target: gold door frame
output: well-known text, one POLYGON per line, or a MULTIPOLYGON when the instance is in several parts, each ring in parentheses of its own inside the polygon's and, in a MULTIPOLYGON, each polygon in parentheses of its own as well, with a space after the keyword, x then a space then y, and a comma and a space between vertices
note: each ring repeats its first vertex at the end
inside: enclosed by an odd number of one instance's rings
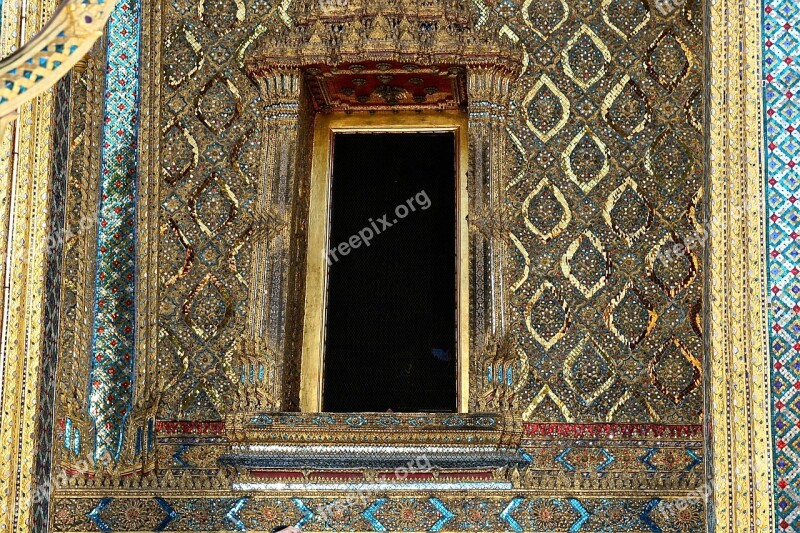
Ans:
POLYGON ((304 328, 303 334, 300 397, 301 411, 306 412, 320 412, 322 408, 324 365, 324 342, 326 318, 328 269, 326 259, 329 241, 331 180, 334 136, 338 133, 396 133, 451 132, 455 134, 456 147, 457 217, 458 222, 457 237, 457 412, 466 413, 469 407, 469 272, 467 172, 468 166, 468 119, 466 114, 458 111, 423 113, 409 112, 365 114, 317 114, 315 126, 309 216, 304 328))

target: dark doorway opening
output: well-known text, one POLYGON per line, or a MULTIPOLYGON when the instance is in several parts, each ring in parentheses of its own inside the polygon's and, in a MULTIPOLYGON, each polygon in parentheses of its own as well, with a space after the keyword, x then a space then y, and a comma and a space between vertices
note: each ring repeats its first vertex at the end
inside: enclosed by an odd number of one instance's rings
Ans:
POLYGON ((341 133, 334 136, 326 321, 323 388, 323 410, 330 412, 455 412, 457 404, 457 248, 456 141, 454 133, 341 133))

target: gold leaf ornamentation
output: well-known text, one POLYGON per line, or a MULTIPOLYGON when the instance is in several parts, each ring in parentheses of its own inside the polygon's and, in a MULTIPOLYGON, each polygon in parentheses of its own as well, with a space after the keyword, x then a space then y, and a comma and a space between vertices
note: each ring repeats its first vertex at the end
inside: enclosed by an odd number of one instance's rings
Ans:
POLYGON ((611 29, 626 41, 637 34, 646 27, 651 18, 650 8, 647 0, 603 0, 601 11, 602 18, 611 29))
POLYGON ((574 418, 566 405, 552 390, 546 383, 533 399, 523 414, 523 421, 529 421, 534 418, 534 414, 538 407, 548 400, 554 404, 560 412, 565 422, 573 422, 574 418))
POLYGON ((586 126, 573 138, 561 156, 562 168, 569 178, 585 193, 589 192, 610 172, 610 166, 607 145, 586 126))
POLYGON ((652 304, 644 298, 643 294, 635 288, 632 282, 628 282, 619 294, 612 299, 604 313, 604 321, 607 327, 621 343, 633 350, 654 330, 659 315, 652 304))
POLYGON ((582 89, 585 90, 591 87, 605 75, 607 66, 611 61, 611 53, 605 44, 589 26, 583 24, 580 29, 567 43, 562 52, 562 60, 564 71, 568 77, 582 89), (579 46, 583 50, 577 50, 579 46))
POLYGON ((655 355, 648 366, 648 374, 655 387, 665 396, 677 405, 687 396, 700 386, 702 379, 702 367, 700 362, 679 339, 672 339, 661 347, 655 355))
POLYGON ((652 111, 646 97, 640 87, 627 73, 611 90, 606 96, 601 107, 601 114, 604 120, 618 133, 626 138, 643 131, 652 118, 652 111))
POLYGON ((545 242, 552 240, 562 233, 568 226, 572 218, 571 210, 561 190, 547 178, 543 178, 525 200, 522 207, 525 226, 535 235, 545 242), (549 220, 553 223, 549 228, 542 225, 543 220, 549 220))
POLYGON ((610 194, 603 208, 603 217, 606 223, 616 235, 623 239, 628 246, 632 246, 647 230, 650 226, 654 217, 653 209, 639 191, 637 183, 628 176, 621 185, 610 194))
POLYGON ((564 275, 581 293, 587 299, 591 298, 606 285, 611 267, 609 257, 601 241, 591 230, 587 230, 572 242, 561 259, 561 267, 564 275))
POLYGON ((545 41, 568 20, 569 14, 569 7, 566 0, 525 0, 522 6, 522 18, 526 25, 537 35, 545 41))
POLYGON ((531 131, 545 144, 561 131, 568 121, 570 114, 570 101, 564 94, 552 81, 546 74, 542 74, 523 100, 522 105, 526 118, 526 123, 531 131))
POLYGON ((609 390, 616 380, 616 372, 609 358, 595 342, 587 337, 584 337, 573 350, 569 353, 564 361, 563 370, 564 380, 581 399, 586 406, 591 406, 601 396, 609 390))
POLYGON ((554 286, 548 281, 544 281, 534 294, 528 304, 526 310, 526 325, 533 338, 547 350, 551 348, 566 335, 570 325, 570 313, 566 302, 560 295, 554 286))

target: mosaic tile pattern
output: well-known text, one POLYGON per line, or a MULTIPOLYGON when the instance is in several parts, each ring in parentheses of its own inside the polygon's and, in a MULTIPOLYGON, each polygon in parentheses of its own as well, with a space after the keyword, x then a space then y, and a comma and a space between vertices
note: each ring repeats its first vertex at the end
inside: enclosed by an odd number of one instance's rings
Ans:
POLYGON ((766 84, 764 93, 767 178, 767 195, 769 222, 768 232, 771 342, 773 373, 774 456, 776 481, 776 520, 778 531, 792 533, 800 532, 800 405, 800 283, 798 279, 800 218, 797 201, 800 196, 800 175, 796 166, 800 161, 800 141, 796 130, 800 125, 797 95, 800 91, 800 70, 797 63, 800 58, 800 5, 793 0, 767 0, 764 4, 764 73, 766 84))
POLYGON ((702 93, 703 57, 702 1, 676 3, 662 16, 646 1, 565 2, 528 0, 494 4, 494 14, 521 43, 529 57, 529 68, 514 85, 509 133, 515 164, 508 190, 516 217, 513 233, 512 302, 518 340, 526 354, 530 377, 522 391, 526 421, 696 424, 702 420, 702 332, 701 321, 703 274, 700 260, 703 235, 702 93))
MULTIPOLYGON (((159 310, 159 361, 170 386, 160 405, 160 419, 201 420, 219 418, 228 408, 239 381, 230 365, 230 352, 244 330, 253 243, 270 232, 268 227, 258 231, 261 207, 256 192, 262 179, 264 151, 262 117, 258 90, 239 66, 236 52, 246 40, 258 31, 259 23, 269 17, 275 3, 264 0, 217 0, 201 2, 201 10, 189 0, 164 1, 162 128, 159 268, 161 303, 159 310)), ((281 278, 283 257, 274 252, 264 267, 264 278, 281 278)), ((273 309, 268 317, 281 330, 285 310, 273 309)), ((282 351, 277 345, 259 349, 262 357, 273 350, 282 351)), ((280 343, 279 335, 269 335, 266 342, 280 343)), ((268 380, 275 374, 267 367, 268 380)), ((274 183, 275 191, 286 185, 274 183)))
POLYGON ((567 531, 571 533, 612 532, 661 533, 694 533, 704 528, 703 503, 697 499, 677 500, 666 498, 593 499, 581 497, 548 498, 513 496, 455 496, 443 494, 374 496, 353 494, 339 497, 237 496, 193 498, 152 497, 144 498, 60 499, 54 505, 55 531, 269 531, 277 524, 293 524, 311 531, 413 531, 417 532, 478 531, 548 532, 567 531))
POLYGON ((135 242, 137 131, 139 84, 139 66, 140 4, 138 0, 122 0, 117 5, 108 25, 108 38, 103 141, 101 159, 101 198, 99 219, 95 311, 92 352, 92 364, 89 386, 89 413, 95 424, 95 459, 107 454, 115 458, 119 457, 124 435, 126 419, 132 408, 133 392, 135 301, 135 242))
MULTIPOLYGON (((702 0, 692 0, 660 15, 643 0, 595 2, 526 2, 476 2, 485 17, 497 18, 506 37, 518 41, 527 53, 528 69, 514 85, 512 119, 508 129, 515 167, 509 183, 510 209, 515 215, 510 279, 514 331, 523 351, 514 385, 529 421, 696 424, 702 420, 702 267, 699 253, 703 240, 702 87, 703 63, 702 0)), ((162 405, 162 419, 215 419, 228 411, 233 385, 227 355, 242 331, 248 310, 246 273, 250 271, 248 220, 260 163, 257 92, 237 67, 235 50, 259 32, 255 23, 268 6, 260 2, 217 1, 200 11, 180 0, 165 4, 164 63, 162 230, 159 264, 163 276, 159 355, 174 384, 162 405)), ((269 316, 283 317, 284 309, 269 309, 269 316)))

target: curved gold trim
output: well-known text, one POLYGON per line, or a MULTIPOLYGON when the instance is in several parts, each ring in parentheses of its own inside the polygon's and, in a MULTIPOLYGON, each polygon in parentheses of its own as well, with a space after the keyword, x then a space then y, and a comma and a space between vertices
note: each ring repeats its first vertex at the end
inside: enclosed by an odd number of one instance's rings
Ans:
POLYGON ((104 27, 115 5, 115 0, 100 0, 85 2, 81 0, 64 0, 45 27, 35 36, 15 53, 0 62, 0 132, 4 131, 4 126, 14 118, 18 108, 54 86, 76 64, 81 60, 101 35, 104 27))

